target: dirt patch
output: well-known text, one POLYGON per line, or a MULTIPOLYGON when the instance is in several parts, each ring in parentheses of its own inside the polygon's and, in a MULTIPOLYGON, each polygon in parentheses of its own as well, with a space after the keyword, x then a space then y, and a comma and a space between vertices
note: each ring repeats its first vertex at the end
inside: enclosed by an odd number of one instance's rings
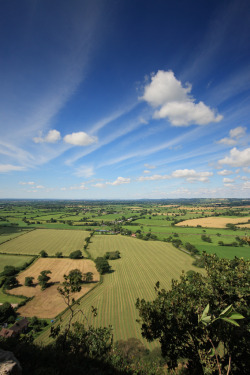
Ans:
POLYGON ((60 283, 64 281, 63 275, 68 274, 70 270, 78 268, 82 273, 93 272, 93 283, 87 284, 82 284, 82 290, 78 293, 74 293, 74 298, 78 299, 91 289, 92 289, 96 282, 100 280, 100 276, 95 267, 93 261, 85 259, 81 260, 50 258, 40 258, 30 267, 21 273, 17 278, 21 286, 18 287, 9 291, 9 293, 16 295, 23 295, 29 297, 35 297, 29 302, 17 310, 22 316, 31 317, 36 316, 40 318, 53 318, 66 308, 66 305, 62 296, 58 293, 57 288, 60 283), (37 278, 42 270, 50 270, 51 274, 48 275, 52 278, 50 281, 51 285, 43 291, 37 283, 37 278), (29 276, 34 277, 33 283, 34 281, 35 286, 31 287, 24 286, 25 277, 29 276))
POLYGON ((175 225, 178 226, 190 226, 195 227, 200 224, 201 227, 222 228, 226 228, 226 224, 231 223, 236 225, 239 223, 245 222, 247 223, 250 218, 250 217, 232 218, 212 217, 213 216, 206 218, 200 218, 188 220, 183 221, 175 225))

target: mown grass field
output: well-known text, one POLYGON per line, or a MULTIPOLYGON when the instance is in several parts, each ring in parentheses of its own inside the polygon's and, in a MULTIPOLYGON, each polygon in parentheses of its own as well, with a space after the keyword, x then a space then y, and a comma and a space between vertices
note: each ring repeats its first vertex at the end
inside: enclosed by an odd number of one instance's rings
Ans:
POLYGON ((23 265, 24 263, 28 262, 33 258, 30 256, 20 256, 0 254, 0 272, 2 272, 3 271, 5 266, 9 266, 19 267, 23 265))
POLYGON ((74 298, 78 299, 90 290, 100 278, 95 266, 94 262, 88 259, 80 259, 76 260, 70 259, 44 258, 40 258, 30 267, 18 275, 19 286, 10 290, 9 293, 15 295, 22 295, 28 297, 35 297, 25 305, 19 308, 17 312, 24 316, 29 317, 36 316, 40 318, 53 318, 67 307, 63 298, 58 292, 57 289, 60 283, 64 281, 63 275, 68 273, 74 269, 79 269, 82 273, 93 272, 93 283, 83 284, 81 291, 74 294, 74 298), (48 274, 51 278, 50 282, 52 285, 42 291, 40 285, 38 285, 37 278, 42 270, 50 270, 52 274, 48 274), (24 285, 25 277, 34 277, 34 286, 28 287, 24 285))
POLYGON ((0 244, 7 241, 24 234, 28 232, 30 230, 25 228, 11 227, 5 226, 7 227, 2 226, 1 228, 0 226, 0 244))
MULTIPOLYGON (((81 307, 86 314, 90 323, 101 326, 107 326, 111 324, 114 330, 114 340, 125 339, 132 337, 136 337, 143 341, 140 331, 140 327, 136 320, 138 316, 135 306, 137 297, 152 300, 155 296, 154 287, 156 282, 160 281, 162 288, 171 288, 171 279, 178 279, 182 271, 197 270, 192 264, 193 260, 190 256, 176 249, 167 243, 157 242, 148 242, 119 235, 115 236, 107 236, 100 235, 92 237, 89 249, 89 251, 93 257, 102 256, 107 251, 112 251, 119 250, 121 254, 121 259, 110 261, 113 272, 104 275, 103 282, 81 300, 81 307), (91 306, 98 307, 98 314, 96 318, 92 318, 91 313, 91 306)), ((49 332, 46 332, 38 339, 45 343, 49 341, 49 332)), ((65 324, 70 316, 67 311, 62 317, 65 324)), ((156 344, 149 344, 145 343, 148 347, 153 348, 156 344)), ((83 318, 79 315, 78 318, 81 322, 83 318)))
POLYGON ((39 254, 40 250, 44 250, 50 255, 54 255, 58 252, 62 252, 64 256, 68 256, 72 251, 77 250, 82 250, 84 243, 86 237, 89 236, 89 232, 85 231, 64 230, 42 229, 38 229, 30 232, 0 245, 0 253, 24 254, 35 255, 39 254))

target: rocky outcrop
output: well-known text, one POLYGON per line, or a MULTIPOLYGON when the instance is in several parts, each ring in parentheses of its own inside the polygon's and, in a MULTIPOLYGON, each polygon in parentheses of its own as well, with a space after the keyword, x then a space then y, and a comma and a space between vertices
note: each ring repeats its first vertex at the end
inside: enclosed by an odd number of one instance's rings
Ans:
POLYGON ((0 349, 0 375, 21 375, 22 373, 22 369, 19 362, 15 357, 13 353, 9 351, 7 351, 0 349))

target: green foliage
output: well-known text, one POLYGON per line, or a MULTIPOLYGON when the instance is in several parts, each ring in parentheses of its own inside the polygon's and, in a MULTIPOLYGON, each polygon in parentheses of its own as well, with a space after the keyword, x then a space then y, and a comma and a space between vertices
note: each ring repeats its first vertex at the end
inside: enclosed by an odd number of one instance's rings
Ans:
POLYGON ((111 267, 108 262, 104 257, 97 257, 95 260, 96 267, 98 271, 98 273, 99 271, 101 275, 102 274, 110 272, 111 267))
POLYGON ((93 273, 91 272, 86 272, 88 273, 84 273, 83 276, 83 280, 84 282, 89 283, 93 281, 93 273))
POLYGON ((2 271, 1 275, 6 276, 12 276, 17 274, 18 272, 18 271, 14 266, 10 266, 9 265, 5 266, 3 271, 2 271))
POLYGON ((80 259, 84 256, 82 256, 82 252, 80 250, 76 250, 76 251, 71 252, 69 256, 71 259, 80 259))
POLYGON ((33 286, 33 281, 34 277, 25 277, 25 281, 24 285, 27 286, 33 286))
MULTIPOLYGON (((149 341, 159 339, 163 355, 167 358, 169 368, 175 368, 179 358, 187 358, 188 374, 203 374, 206 364, 204 355, 211 347, 210 339, 214 344, 215 348, 222 345, 223 353, 218 355, 221 366, 222 373, 226 373, 230 356, 232 360, 232 373, 247 373, 247 359, 250 355, 247 343, 249 339, 248 320, 242 319, 239 326, 225 325, 223 321, 234 320, 240 315, 233 315, 226 316, 227 310, 220 312, 229 306, 239 314, 246 317, 249 315, 249 262, 236 258, 234 260, 220 259, 216 256, 203 254, 207 276, 196 273, 186 275, 182 274, 180 281, 172 281, 172 289, 168 291, 157 289, 157 298, 152 302, 138 299, 136 304, 142 323, 142 335, 149 341), (202 312, 206 311, 204 318, 208 316, 205 306, 209 305, 215 316, 220 316, 213 325, 200 325, 198 316, 202 316, 202 312)), ((209 374, 215 374, 217 366, 215 358, 213 364, 209 363, 209 374)))
POLYGON ((9 302, 6 302, 1 305, 0 306, 0 323, 3 323, 13 321, 16 317, 16 313, 15 311, 9 302))
POLYGON ((48 255, 46 251, 45 250, 41 250, 39 253, 42 258, 48 257, 48 255))
POLYGON ((11 289, 19 285, 19 283, 15 276, 9 276, 7 277, 6 278, 4 284, 4 288, 9 289, 11 289))
POLYGON ((51 278, 47 275, 52 273, 51 272, 50 270, 43 270, 45 271, 41 271, 40 275, 38 277, 38 282, 41 287, 42 290, 45 290, 48 286, 48 282, 50 279, 51 278))
POLYGON ((56 252, 55 256, 58 258, 63 258, 62 252, 56 252))
POLYGON ((113 260, 118 259, 122 256, 120 256, 120 252, 118 250, 116 251, 110 252, 106 252, 104 256, 106 259, 113 260))
POLYGON ((212 242, 211 237, 207 236, 204 234, 202 234, 201 238, 203 241, 211 243, 212 242))

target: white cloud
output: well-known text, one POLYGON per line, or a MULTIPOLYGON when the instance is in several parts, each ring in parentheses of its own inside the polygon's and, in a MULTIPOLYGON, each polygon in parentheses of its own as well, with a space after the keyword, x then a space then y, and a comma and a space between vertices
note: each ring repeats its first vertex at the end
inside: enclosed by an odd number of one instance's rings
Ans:
POLYGON ((230 150, 230 156, 227 156, 219 161, 219 163, 220 165, 227 164, 233 167, 246 167, 250 166, 250 148, 246 148, 245 150, 239 151, 235 146, 234 148, 230 150))
POLYGON ((181 170, 177 170, 172 173, 172 177, 177 178, 184 178, 189 182, 198 181, 205 182, 209 181, 209 177, 213 175, 213 173, 211 172, 197 172, 194 170, 185 169, 181 170))
POLYGON ((225 176, 233 174, 233 172, 229 170, 228 170, 225 169, 216 173, 219 175, 225 176))
POLYGON ((21 171, 26 169, 26 168, 22 166, 18 166, 9 164, 0 164, 0 173, 5 173, 13 171, 21 171))
POLYGON ((243 169, 245 173, 250 173, 250 168, 244 167, 243 169))
POLYGON ((236 139, 240 138, 244 136, 246 132, 246 127, 242 127, 240 126, 230 130, 229 134, 231 138, 236 138, 236 139))
POLYGON ((223 183, 231 183, 235 182, 234 179, 227 178, 223 178, 223 183))
POLYGON ((248 182, 243 183, 242 188, 245 189, 250 189, 250 181, 246 181, 248 182))
POLYGON ((232 138, 224 137, 226 138, 223 138, 216 143, 223 144, 225 144, 229 146, 233 146, 238 142, 234 139, 230 139, 232 138))
POLYGON ((139 181, 150 181, 161 180, 170 179, 170 176, 168 175, 163 175, 155 174, 157 175, 147 176, 142 176, 137 179, 139 181))
POLYGON ((97 183, 91 186, 99 188, 104 188, 108 185, 105 183, 97 183))
POLYGON ((18 183, 21 185, 35 185, 35 182, 32 181, 28 182, 24 182, 22 181, 18 183))
POLYGON ((193 97, 190 95, 192 87, 188 82, 184 88, 181 82, 176 79, 172 71, 165 71, 159 70, 151 79, 151 83, 145 86, 144 94, 141 99, 145 100, 153 107, 160 107, 160 109, 155 111, 153 117, 157 119, 168 118, 172 125, 177 126, 187 126, 192 124, 203 125, 213 122, 217 122, 221 121, 223 117, 220 115, 216 115, 214 110, 211 109, 202 102, 196 103, 193 97))
POLYGON ((106 184, 115 186, 117 185, 126 184, 131 182, 131 179, 129 178, 119 177, 113 182, 107 182, 106 184))
POLYGON ((34 137, 33 140, 36 143, 55 143, 61 139, 61 137, 60 132, 54 129, 52 131, 51 129, 45 137, 40 136, 38 137, 34 137))
POLYGON ((94 172, 93 167, 85 166, 81 166, 79 167, 78 167, 76 171, 73 173, 78 177, 84 177, 88 178, 92 176, 93 174, 94 176, 94 172))
POLYGON ((42 185, 38 185, 37 184, 36 189, 43 189, 46 188, 42 185))
POLYGON ((146 174, 151 173, 151 171, 149 170, 144 170, 143 173, 146 174))
POLYGON ((81 146, 87 146, 97 142, 98 140, 98 138, 94 136, 89 136, 87 133, 83 132, 77 132, 75 133, 69 134, 64 137, 64 141, 67 143, 74 145, 81 146))
POLYGON ((247 128, 243 127, 240 126, 230 130, 229 133, 229 137, 227 137, 223 138, 216 143, 225 144, 229 146, 232 146, 236 145, 238 139, 243 137, 244 135, 245 137, 246 129, 247 128))

